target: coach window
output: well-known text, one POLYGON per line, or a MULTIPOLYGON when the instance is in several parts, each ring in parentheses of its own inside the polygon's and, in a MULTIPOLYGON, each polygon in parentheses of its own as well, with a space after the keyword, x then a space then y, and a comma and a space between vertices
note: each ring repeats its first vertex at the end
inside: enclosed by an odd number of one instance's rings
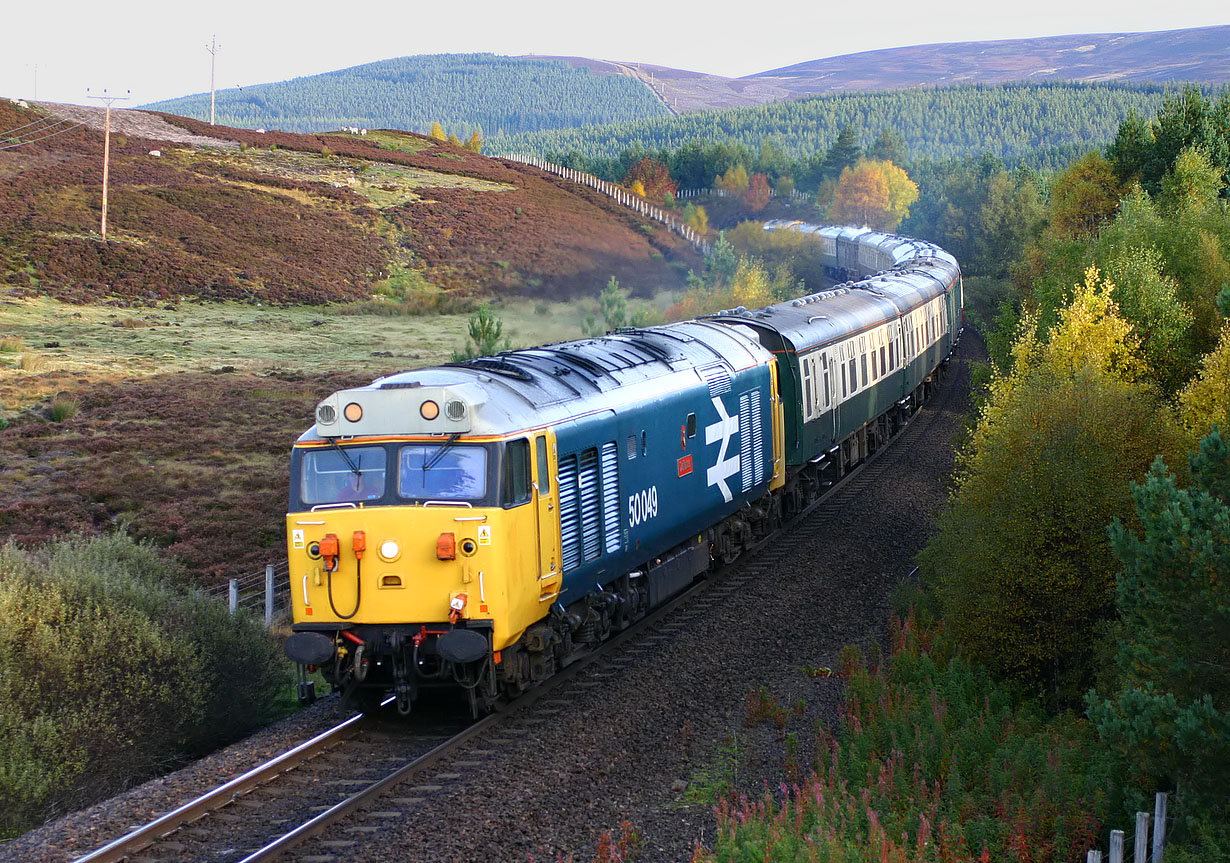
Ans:
POLYGON ((803 411, 805 420, 810 419, 813 412, 812 407, 813 403, 813 375, 811 363, 805 359, 802 362, 803 392, 803 411))
POLYGON ((827 354, 821 354, 821 363, 823 371, 824 404, 826 409, 830 406, 830 374, 827 354))
POLYGON ((547 451, 547 440, 545 435, 541 435, 536 438, 537 476, 538 494, 545 495, 550 492, 550 483, 549 478, 550 474, 547 451))
POLYGON ((851 388, 851 393, 857 392, 859 388, 857 364, 857 357, 851 356, 848 365, 851 388))
POLYGON ((529 447, 528 439, 511 440, 506 447, 503 468, 503 505, 507 507, 521 504, 530 500, 531 482, 529 447))

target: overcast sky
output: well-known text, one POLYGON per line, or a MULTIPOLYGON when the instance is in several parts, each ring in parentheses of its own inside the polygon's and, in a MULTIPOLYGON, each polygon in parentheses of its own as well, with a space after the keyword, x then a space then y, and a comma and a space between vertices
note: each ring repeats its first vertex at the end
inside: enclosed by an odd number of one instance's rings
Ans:
POLYGON ((1083 33, 1162 30, 1230 23, 1226 0, 1111 0, 1028 0, 1002 3, 960 0, 852 2, 805 0, 727 4, 636 0, 597 5, 571 0, 531 0, 519 4, 486 0, 374 0, 323 5, 271 0, 202 0, 177 3, 113 0, 109 3, 74 0, 13 0, 0 18, 5 37, 0 59, 0 96, 89 104, 88 93, 131 91, 131 105, 209 90, 210 56, 205 47, 214 33, 218 42, 216 86, 220 89, 289 79, 404 55, 464 52, 573 55, 649 63, 734 77, 838 54, 915 44, 1083 33))

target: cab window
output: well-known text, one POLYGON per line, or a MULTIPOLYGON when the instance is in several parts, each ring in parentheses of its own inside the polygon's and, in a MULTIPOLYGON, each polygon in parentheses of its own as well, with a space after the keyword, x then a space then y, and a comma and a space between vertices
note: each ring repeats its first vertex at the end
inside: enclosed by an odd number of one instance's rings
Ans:
POLYGON ((538 473, 537 480, 539 494, 545 495, 550 493, 550 474, 548 456, 547 440, 545 436, 537 436, 536 441, 537 463, 538 473))
POLYGON ((398 462, 398 495, 403 498, 426 500, 474 500, 483 498, 487 492, 487 449, 480 446, 433 444, 410 444, 400 447, 398 462))
POLYGON ((502 503, 506 506, 518 505, 529 500, 531 491, 530 453, 528 439, 512 440, 506 445, 503 463, 503 485, 502 503))

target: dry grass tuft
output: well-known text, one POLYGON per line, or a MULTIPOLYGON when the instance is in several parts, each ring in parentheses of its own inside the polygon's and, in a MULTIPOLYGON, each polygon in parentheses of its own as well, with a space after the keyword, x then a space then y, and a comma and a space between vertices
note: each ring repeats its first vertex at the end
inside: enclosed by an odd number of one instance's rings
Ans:
POLYGON ((36 353, 30 352, 26 352, 21 355, 19 367, 22 371, 31 372, 38 372, 47 370, 48 363, 46 358, 36 353))
POLYGON ((51 402, 51 418, 53 422, 60 423, 72 418, 80 411, 80 403, 75 399, 64 397, 58 397, 51 402))
POLYGON ((0 353, 18 353, 22 351, 24 347, 22 339, 18 337, 4 337, 0 339, 0 353))

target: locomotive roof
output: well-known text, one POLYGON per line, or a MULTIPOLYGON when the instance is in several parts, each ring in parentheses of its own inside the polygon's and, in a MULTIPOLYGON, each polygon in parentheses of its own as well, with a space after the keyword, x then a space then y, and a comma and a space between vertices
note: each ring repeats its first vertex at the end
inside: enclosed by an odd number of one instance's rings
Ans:
POLYGON ((300 442, 322 440, 322 407, 333 407, 327 436, 419 435, 460 431, 473 435, 500 435, 564 420, 591 412, 635 404, 688 383, 705 382, 718 387, 735 372, 767 361, 768 355, 752 332, 704 321, 691 321, 651 328, 620 330, 606 336, 511 351, 454 364, 402 372, 375 380, 369 385, 334 393, 317 406, 318 424, 300 437, 300 442), (456 399, 466 405, 465 419, 449 424, 450 415, 429 421, 420 419, 419 405, 427 398, 442 400, 456 399), (360 421, 348 421, 342 405, 353 401, 364 407, 360 421), (672 377, 682 378, 673 385, 666 383, 672 377))

